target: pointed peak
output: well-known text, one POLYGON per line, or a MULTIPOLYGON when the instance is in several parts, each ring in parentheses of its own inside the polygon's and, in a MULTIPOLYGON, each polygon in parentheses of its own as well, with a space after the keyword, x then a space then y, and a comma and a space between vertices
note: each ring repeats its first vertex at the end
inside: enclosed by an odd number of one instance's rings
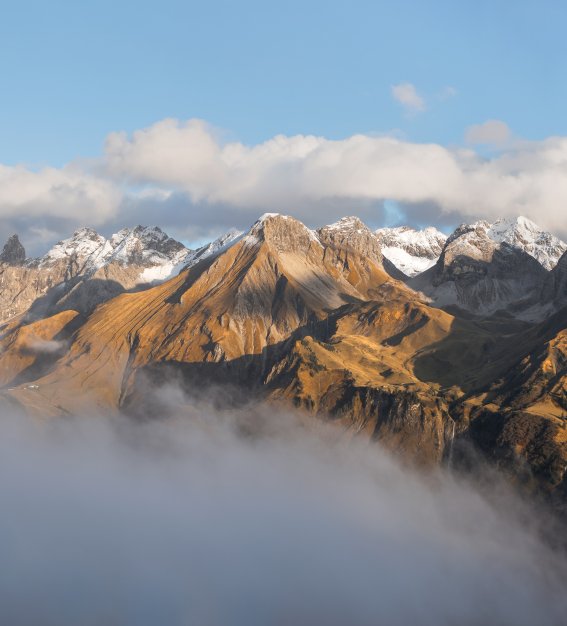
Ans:
POLYGON ((88 239, 100 238, 102 237, 97 231, 92 228, 88 227, 83 227, 74 231, 74 232, 71 238, 73 239, 90 238, 88 239))
POLYGON ((322 243, 337 248, 349 249, 364 256, 372 258, 378 262, 382 263, 382 255, 378 238, 357 216, 347 216, 332 224, 321 228, 317 232, 318 236, 322 243))
POLYGON ((320 229, 321 231, 326 230, 332 230, 353 231, 357 230, 366 232, 371 230, 357 216, 346 216, 329 225, 325 226, 320 229))
POLYGON ((152 226, 150 227, 141 225, 137 225, 129 231, 132 235, 140 237, 154 237, 163 238, 168 236, 160 227, 156 226, 152 226))
POLYGON ((105 237, 101 235, 93 229, 88 227, 83 227, 75 231, 71 237, 62 240, 57 243, 42 257, 38 261, 41 266, 51 264, 70 257, 77 258, 81 264, 93 255, 99 253, 108 243, 105 237))
POLYGON ((279 226, 282 227, 298 225, 303 228, 307 228, 302 222, 290 216, 277 213, 265 213, 251 226, 249 233, 259 232, 267 228, 279 226))
POLYGON ((25 250, 19 239, 18 234, 13 234, 8 239, 4 246, 1 254, 0 255, 0 262, 6 263, 12 265, 21 265, 25 262, 26 256, 25 250))
POLYGON ((534 222, 528 218, 524 216, 518 216, 514 217, 500 218, 491 224, 492 228, 493 227, 499 226, 503 228, 513 228, 518 227, 525 228, 529 230, 541 231, 540 227, 534 222))
POLYGON ((113 234, 110 238, 110 242, 114 248, 136 240, 140 241, 145 245, 150 247, 153 245, 168 245, 173 243, 182 245, 163 231, 160 227, 156 226, 149 227, 140 225, 130 228, 124 228, 113 234))
POLYGON ((277 218, 282 218, 286 219, 290 216, 285 216, 279 213, 269 212, 267 212, 260 216, 260 218, 256 221, 259 222, 264 222, 270 219, 277 218))
POLYGON ((112 235, 110 242, 111 249, 105 259, 106 262, 118 262, 126 265, 130 264, 156 266, 171 263, 181 263, 189 251, 182 243, 174 239, 157 226, 150 227, 142 225, 138 225, 131 228, 125 228, 112 235))
POLYGON ((428 226, 421 231, 415 231, 417 232, 421 232, 430 234, 434 235, 438 235, 446 239, 447 235, 446 235, 441 231, 437 228, 433 226, 428 226))
POLYGON ((457 230, 465 232, 470 232, 474 231, 481 232, 486 232, 489 237, 496 241, 514 233, 530 233, 536 236, 546 232, 534 222, 525 216, 513 216, 507 217, 499 218, 492 222, 484 219, 476 221, 470 224, 461 224, 457 230))
POLYGON ((254 245, 261 242, 266 242, 274 245, 277 250, 281 252, 303 250, 307 250, 312 243, 320 245, 316 234, 301 222, 293 217, 274 213, 266 213, 257 220, 243 238, 244 242, 249 245, 254 245))
POLYGON ((20 244, 21 246, 21 243, 17 234, 12 234, 7 240, 5 246, 5 247, 8 245, 20 244))
POLYGON ((300 224, 304 226, 301 222, 290 216, 277 213, 265 213, 254 222, 249 232, 259 232, 267 226, 279 224, 279 225, 283 225, 295 223, 300 224))

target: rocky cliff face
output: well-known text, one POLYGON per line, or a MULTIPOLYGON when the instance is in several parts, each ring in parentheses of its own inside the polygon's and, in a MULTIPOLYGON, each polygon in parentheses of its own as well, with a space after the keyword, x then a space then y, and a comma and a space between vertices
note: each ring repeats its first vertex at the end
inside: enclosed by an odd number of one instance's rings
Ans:
POLYGON ((559 310, 567 305, 567 251, 560 259, 557 264, 549 274, 545 282, 540 296, 537 302, 550 305, 550 310, 559 310))
MULTIPOLYGON (((467 311, 483 315, 492 314, 498 311, 517 309, 529 305, 529 300, 541 290, 541 285, 547 280, 548 272, 535 257, 544 254, 542 247, 536 247, 533 238, 528 242, 519 236, 528 231, 524 227, 524 218, 520 218, 515 222, 498 222, 491 224, 484 222, 461 226, 448 238, 438 261, 431 269, 409 281, 409 285, 429 296, 437 306, 455 305, 467 311)), ((548 256, 548 264, 552 262, 552 257, 548 256)))
POLYGON ((381 263, 386 272, 396 280, 405 280, 408 276, 393 263, 383 255, 379 237, 374 233, 357 217, 350 216, 344 218, 333 224, 321 228, 316 232, 319 239, 331 248, 340 249, 347 255, 349 250, 355 251, 362 255, 381 263))
POLYGON ((366 257, 378 263, 382 263, 382 253, 378 239, 372 232, 359 218, 351 216, 343 218, 336 223, 320 228, 317 232, 319 239, 328 246, 347 253, 351 251, 366 257))

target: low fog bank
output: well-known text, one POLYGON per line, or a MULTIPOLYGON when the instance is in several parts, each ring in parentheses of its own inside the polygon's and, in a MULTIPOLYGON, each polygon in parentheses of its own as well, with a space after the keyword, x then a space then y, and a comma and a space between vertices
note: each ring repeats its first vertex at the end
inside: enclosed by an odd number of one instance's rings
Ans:
POLYGON ((224 626, 307 625, 343 626, 376 625, 562 624, 567 613, 565 586, 567 567, 565 557, 538 539, 539 520, 502 487, 494 487, 489 498, 449 475, 422 476, 400 466, 375 444, 338 439, 334 429, 307 429, 274 408, 258 407, 230 413, 216 411, 202 404, 180 408, 178 419, 138 423, 124 417, 82 417, 42 422, 4 413, 0 419, 0 623, 10 625, 220 625, 224 626))

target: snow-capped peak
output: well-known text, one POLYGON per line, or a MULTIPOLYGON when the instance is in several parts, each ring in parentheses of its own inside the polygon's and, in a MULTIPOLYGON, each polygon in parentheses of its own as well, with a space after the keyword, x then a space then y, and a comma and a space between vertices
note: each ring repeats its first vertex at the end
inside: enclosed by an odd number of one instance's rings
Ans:
POLYGON ((505 244, 522 250, 533 257, 545 268, 549 270, 555 266, 562 255, 567 249, 567 245, 555 236, 543 230, 525 216, 511 218, 501 218, 492 223, 485 220, 480 220, 471 224, 462 224, 448 237, 433 227, 417 230, 407 226, 377 229, 376 234, 379 239, 383 255, 408 276, 414 276, 423 272, 435 264, 445 246, 457 241, 463 254, 476 258, 480 253, 478 247, 483 248, 487 244, 481 242, 492 242, 490 246, 499 246, 505 244))
POLYGON ((158 227, 149 227, 137 226, 131 229, 126 228, 119 231, 107 239, 91 228, 82 228, 74 232, 70 238, 60 241, 43 256, 32 262, 40 267, 51 266, 62 261, 68 263, 74 274, 91 274, 111 263, 117 263, 125 265, 140 265, 148 269, 159 268, 146 276, 142 271, 141 282, 157 280, 156 271, 160 278, 168 276, 185 258, 190 251, 181 243, 171 238, 158 227))
POLYGON ((369 230, 367 226, 356 216, 346 216, 331 224, 324 227, 326 231, 353 231, 364 232, 369 230))
POLYGON ((104 264, 103 258, 111 252, 112 248, 109 242, 102 236, 94 230, 90 228, 82 228, 75 231, 71 237, 60 241, 56 244, 42 257, 38 261, 40 267, 52 265, 62 260, 74 263, 79 271, 98 267, 104 264))
POLYGON ((154 266, 169 263, 177 264, 187 256, 188 250, 179 242, 171 238, 158 227, 148 227, 138 226, 132 229, 124 229, 113 235, 110 239, 113 249, 111 259, 118 262, 154 266))
POLYGON ((475 235, 468 235, 468 238, 481 235, 489 239, 498 245, 507 244, 515 248, 522 250, 537 260, 545 269, 550 270, 557 265, 558 261, 567 249, 567 244, 552 234, 543 230, 532 221, 525 217, 521 216, 513 218, 501 218, 492 223, 482 220, 469 225, 461 225, 450 239, 454 241, 455 235, 462 236, 468 233, 475 233, 475 235))
POLYGON ((417 230, 408 226, 377 229, 376 234, 380 243, 383 255, 405 274, 410 277, 421 273, 433 266, 442 252, 447 236, 432 226, 421 230, 417 230))
POLYGON ((272 212, 266 212, 259 217, 256 223, 262 223, 271 218, 281 217, 285 219, 287 219, 288 216, 281 215, 280 213, 272 212))

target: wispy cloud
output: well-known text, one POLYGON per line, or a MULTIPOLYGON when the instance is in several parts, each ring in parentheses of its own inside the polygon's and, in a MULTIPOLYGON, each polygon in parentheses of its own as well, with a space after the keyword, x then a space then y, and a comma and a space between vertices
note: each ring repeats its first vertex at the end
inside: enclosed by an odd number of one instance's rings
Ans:
POLYGON ((407 82, 397 84, 391 87, 391 92, 394 99, 402 105, 407 112, 412 113, 417 113, 426 110, 426 104, 425 100, 418 92, 416 88, 412 83, 407 82))
POLYGON ((26 343, 23 347, 23 352, 40 355, 49 355, 56 354, 64 350, 68 343, 64 341, 42 339, 38 337, 39 338, 33 338, 26 343))
POLYGON ((452 86, 445 86, 438 94, 437 96, 439 100, 443 101, 448 100, 457 96, 458 92, 456 88, 452 86))

